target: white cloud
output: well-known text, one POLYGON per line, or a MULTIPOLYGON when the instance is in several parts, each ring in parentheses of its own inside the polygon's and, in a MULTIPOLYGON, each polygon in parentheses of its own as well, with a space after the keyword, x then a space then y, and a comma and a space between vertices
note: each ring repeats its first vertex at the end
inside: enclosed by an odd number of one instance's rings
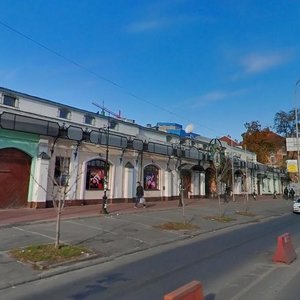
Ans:
POLYGON ((286 53, 270 53, 260 54, 254 53, 248 55, 241 60, 241 66, 243 67, 243 71, 245 74, 249 74, 260 73, 268 70, 272 68, 283 64, 288 61, 291 57, 286 53))
POLYGON ((228 93, 223 91, 211 91, 199 97, 198 99, 205 102, 212 102, 221 100, 227 97, 228 95, 228 93))
POLYGON ((199 20, 200 16, 196 15, 186 15, 182 14, 180 15, 156 18, 134 22, 128 25, 126 29, 128 33, 141 33, 143 32, 159 30, 167 28, 174 26, 179 26, 183 25, 190 24, 199 20))
POLYGON ((216 102, 228 99, 234 98, 234 97, 242 95, 246 93, 246 89, 239 89, 241 90, 231 91, 223 91, 219 90, 211 91, 207 93, 194 98, 189 101, 191 103, 191 107, 196 108, 196 107, 205 106, 209 104, 209 103, 216 102))
POLYGON ((164 19, 155 19, 157 20, 152 20, 136 22, 131 24, 127 27, 127 31, 131 33, 138 33, 147 31, 151 31, 159 29, 166 27, 170 24, 170 20, 168 23, 168 20, 164 19))

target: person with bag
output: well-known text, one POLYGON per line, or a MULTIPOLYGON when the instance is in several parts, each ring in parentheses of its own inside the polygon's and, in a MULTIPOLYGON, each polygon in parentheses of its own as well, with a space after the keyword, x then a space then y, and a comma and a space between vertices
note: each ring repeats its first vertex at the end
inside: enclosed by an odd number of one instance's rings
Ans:
POLYGON ((139 203, 143 204, 143 207, 146 208, 146 205, 144 195, 144 190, 140 182, 138 180, 137 184, 136 193, 135 205, 134 208, 138 208, 138 205, 139 203))

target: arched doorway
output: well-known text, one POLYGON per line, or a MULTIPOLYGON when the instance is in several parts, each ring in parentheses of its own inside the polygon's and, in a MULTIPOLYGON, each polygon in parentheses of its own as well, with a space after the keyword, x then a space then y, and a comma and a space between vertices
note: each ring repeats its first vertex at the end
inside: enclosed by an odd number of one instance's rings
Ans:
POLYGON ((238 195, 245 191, 245 176, 243 172, 239 169, 234 172, 234 179, 233 192, 238 195))
POLYGON ((31 157, 24 152, 14 148, 5 148, 0 150, 0 191, 1 189, 0 198, 0 209, 9 208, 18 208, 23 207, 27 205, 29 183, 30 177, 31 157))
POLYGON ((206 198, 210 198, 216 196, 216 184, 215 173, 215 169, 214 169, 210 167, 205 170, 205 196, 206 198))
POLYGON ((182 184, 184 189, 183 192, 183 196, 184 198, 188 198, 189 192, 191 192, 191 171, 187 169, 182 169, 180 172, 180 173, 182 180, 182 184))

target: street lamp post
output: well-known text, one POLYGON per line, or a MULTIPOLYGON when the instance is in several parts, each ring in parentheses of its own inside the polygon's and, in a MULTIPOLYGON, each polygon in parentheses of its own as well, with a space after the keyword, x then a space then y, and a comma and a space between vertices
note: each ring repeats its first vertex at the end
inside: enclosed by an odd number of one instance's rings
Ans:
POLYGON ((105 214, 109 214, 108 210, 107 209, 107 200, 108 182, 108 163, 109 145, 109 128, 110 126, 109 119, 108 119, 106 131, 106 153, 105 160, 104 179, 104 192, 102 204, 102 212, 105 214))
POLYGON ((231 175, 232 179, 232 200, 235 201, 234 186, 234 153, 232 148, 232 152, 231 159, 232 164, 231 168, 232 166, 232 171, 231 175))
POLYGON ((232 139, 230 136, 231 142, 231 152, 232 150, 231 154, 232 170, 232 175, 231 173, 232 179, 232 198, 233 202, 235 201, 234 186, 235 181, 234 178, 234 158, 233 143, 232 139))
POLYGON ((215 168, 216 184, 216 189, 218 200, 220 210, 221 212, 221 205, 219 187, 220 189, 219 182, 219 176, 218 176, 220 165, 221 167, 222 160, 224 157, 224 149, 220 140, 216 138, 215 138, 211 140, 209 144, 209 148, 211 155, 212 155, 215 168))
POLYGON ((179 190, 180 194, 178 207, 182 207, 184 206, 183 191, 184 191, 183 182, 181 166, 182 162, 182 141, 183 143, 181 132, 180 133, 179 139, 180 137, 179 144, 179 148, 180 152, 179 159, 179 164, 178 168, 180 180, 179 181, 179 190))
MULTIPOLYGON (((185 205, 184 201, 184 197, 183 192, 185 188, 183 185, 183 180, 181 167, 182 161, 182 152, 183 154, 182 145, 183 141, 182 134, 182 129, 180 130, 179 141, 180 148, 179 165, 180 183, 180 192, 179 207, 183 207, 183 214, 185 219, 184 209, 184 205, 185 205)), ((193 129, 193 125, 192 124, 188 124, 184 130, 185 136, 186 138, 186 134, 191 134, 193 129)), ((191 139, 191 135, 189 135, 190 140, 191 139)))
POLYGON ((248 190, 247 174, 248 172, 248 167, 247 163, 248 165, 247 149, 246 144, 245 146, 245 182, 246 198, 246 199, 247 204, 249 199, 248 190))
POLYGON ((299 149, 299 133, 298 116, 298 102, 297 91, 297 87, 300 82, 300 80, 299 79, 296 83, 295 90, 295 113, 296 137, 297 160, 298 178, 298 195, 300 195, 300 166, 299 149))

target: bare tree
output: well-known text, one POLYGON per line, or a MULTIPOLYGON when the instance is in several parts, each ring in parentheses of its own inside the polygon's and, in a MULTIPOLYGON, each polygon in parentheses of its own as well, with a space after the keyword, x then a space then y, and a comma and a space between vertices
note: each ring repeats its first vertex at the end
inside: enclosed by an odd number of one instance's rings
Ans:
POLYGON ((68 197, 73 188, 78 182, 80 174, 78 174, 78 169, 75 165, 71 171, 70 166, 70 157, 66 156, 56 156, 54 176, 50 176, 53 183, 53 188, 52 201, 53 205, 57 212, 56 217, 56 230, 55 247, 59 248, 60 244, 61 222, 61 216, 66 203, 68 197))
MULTIPOLYGON (((285 137, 291 137, 295 135, 296 131, 296 127, 295 110, 291 110, 288 112, 280 111, 275 114, 274 121, 274 128, 277 133, 285 137)), ((300 110, 299 109, 298 112, 298 116, 300 112, 300 110)))
MULTIPOLYGON (((56 211, 56 224, 55 245, 56 249, 60 247, 61 225, 61 216, 66 203, 66 201, 72 189, 77 183, 79 179, 80 174, 77 173, 77 168, 74 168, 74 170, 70 170, 70 158, 66 156, 67 157, 56 156, 54 176, 49 173, 48 177, 51 181, 53 185, 51 196, 52 196, 52 200, 53 206, 56 211), (71 179, 76 177, 72 184, 71 179)), ((41 185, 32 173, 30 173, 31 178, 34 180, 37 185, 47 193, 46 188, 41 185)))

